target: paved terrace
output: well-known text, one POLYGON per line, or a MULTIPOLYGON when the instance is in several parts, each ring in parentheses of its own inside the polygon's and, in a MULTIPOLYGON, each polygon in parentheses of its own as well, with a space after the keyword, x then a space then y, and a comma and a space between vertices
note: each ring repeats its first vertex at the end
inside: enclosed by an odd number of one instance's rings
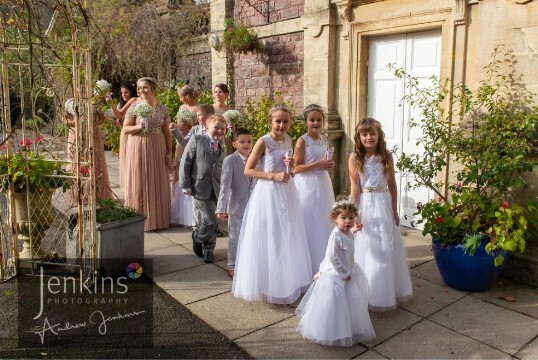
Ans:
MULTIPOLYGON (((377 338, 371 342, 358 344, 348 348, 326 347, 304 340, 295 330, 299 320, 294 311, 296 305, 273 305, 260 302, 250 303, 233 297, 230 291, 232 282, 226 272, 227 238, 218 238, 215 253, 215 263, 207 264, 193 253, 190 228, 175 227, 162 231, 145 233, 145 256, 154 258, 154 282, 198 317, 256 358, 336 358, 343 359, 428 358, 458 359, 465 358, 482 359, 538 359, 538 289, 502 279, 489 291, 478 293, 463 292, 444 285, 436 268, 430 248, 430 241, 415 231, 404 229, 404 240, 412 276, 414 296, 412 300, 392 311, 384 313, 370 313, 377 338)), ((118 181, 118 158, 107 153, 110 178, 115 192, 119 194, 118 181)))

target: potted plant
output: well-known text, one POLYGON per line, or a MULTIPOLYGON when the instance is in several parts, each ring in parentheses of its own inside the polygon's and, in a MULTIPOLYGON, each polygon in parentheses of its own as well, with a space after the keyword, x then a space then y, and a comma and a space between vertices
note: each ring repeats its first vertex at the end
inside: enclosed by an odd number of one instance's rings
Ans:
POLYGON ((250 29, 242 25, 235 25, 233 18, 225 18, 225 30, 223 36, 223 43, 225 48, 230 51, 237 53, 244 53, 242 54, 250 53, 261 52, 263 48, 262 44, 260 42, 256 33, 250 29))
MULTIPOLYGON (((107 274, 111 275, 116 273, 125 269, 125 263, 117 260, 122 259, 130 261, 140 260, 144 258, 144 224, 145 216, 133 209, 124 206, 120 201, 112 199, 102 199, 96 209, 96 252, 97 265, 102 275, 107 274)), ((69 222, 71 230, 68 234, 66 248, 67 262, 71 264, 77 264, 79 255, 78 240, 78 223, 76 214, 71 217, 69 222)), ((85 254, 90 254, 90 229, 88 228, 83 232, 84 236, 84 244, 85 254)))
POLYGON ((394 70, 396 76, 405 80, 410 90, 405 99, 411 106, 420 110, 420 118, 410 120, 410 126, 419 128, 423 134, 416 143, 423 148, 423 155, 402 154, 397 163, 397 168, 405 175, 415 176, 411 188, 426 187, 435 194, 434 198, 425 204, 417 204, 418 224, 423 224, 423 235, 432 235, 432 248, 436 262, 444 282, 449 285, 467 291, 482 291, 492 286, 506 261, 507 253, 524 251, 528 222, 536 208, 535 202, 516 204, 512 191, 525 186, 524 174, 533 170, 538 162, 532 156, 532 140, 536 135, 536 127, 538 123, 538 108, 534 103, 534 95, 517 82, 520 78, 513 70, 507 74, 501 71, 505 59, 497 48, 493 53, 493 60, 485 68, 485 78, 474 91, 463 84, 453 85, 453 93, 449 92, 450 81, 433 79, 434 87, 423 88, 417 80, 400 69, 394 70))
POLYGON ((55 189, 60 189, 64 192, 71 187, 72 181, 68 173, 62 168, 62 164, 39 153, 39 144, 43 142, 43 138, 39 136, 33 140, 26 138, 20 139, 18 149, 8 155, 6 143, 0 145, 0 184, 0 191, 7 193, 11 189, 11 195, 13 199, 17 230, 19 239, 24 241, 23 250, 18 257, 22 259, 39 259, 48 255, 41 248, 41 241, 53 222, 52 209, 52 195, 55 189))

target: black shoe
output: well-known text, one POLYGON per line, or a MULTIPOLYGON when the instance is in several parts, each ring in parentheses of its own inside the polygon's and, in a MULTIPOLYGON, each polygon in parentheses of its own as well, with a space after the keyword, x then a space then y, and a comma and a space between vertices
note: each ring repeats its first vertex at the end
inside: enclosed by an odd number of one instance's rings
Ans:
POLYGON ((211 251, 206 251, 203 258, 205 263, 213 263, 214 259, 213 252, 211 251))
POLYGON ((195 239, 196 236, 194 231, 192 233, 193 249, 194 253, 199 257, 202 257, 203 255, 203 249, 202 244, 196 242, 195 239))
POLYGON ((227 234, 223 229, 222 231, 219 227, 219 229, 217 229, 217 237, 226 237, 227 235, 227 234))

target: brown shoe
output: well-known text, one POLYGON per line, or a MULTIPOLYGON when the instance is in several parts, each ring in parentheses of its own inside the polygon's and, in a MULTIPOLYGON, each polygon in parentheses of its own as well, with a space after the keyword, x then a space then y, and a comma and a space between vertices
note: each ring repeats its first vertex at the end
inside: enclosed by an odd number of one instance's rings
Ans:
POLYGON ((234 270, 232 269, 228 269, 228 275, 232 280, 234 276, 234 270))

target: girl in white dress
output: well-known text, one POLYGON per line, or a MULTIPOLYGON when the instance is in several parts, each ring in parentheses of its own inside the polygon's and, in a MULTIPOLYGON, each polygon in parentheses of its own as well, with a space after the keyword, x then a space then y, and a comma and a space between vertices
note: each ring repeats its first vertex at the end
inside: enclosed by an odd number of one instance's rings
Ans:
POLYGON ((334 194, 329 172, 333 169, 332 153, 334 149, 328 149, 328 142, 326 137, 322 135, 324 116, 322 108, 318 105, 312 104, 304 109, 303 113, 307 132, 298 139, 295 148, 294 157, 295 167, 294 171, 295 175, 294 180, 299 194, 301 211, 305 225, 306 236, 308 242, 313 274, 317 271, 318 266, 324 256, 327 245, 327 240, 333 228, 330 219, 326 216, 334 203, 334 194))
POLYGON ((314 277, 314 282, 295 311, 301 318, 297 329, 303 337, 323 345, 342 346, 349 346, 374 339, 375 335, 368 312, 368 284, 364 273, 354 261, 354 249, 352 229, 357 215, 357 209, 354 203, 346 198, 335 203, 330 213, 331 218, 336 224, 330 235, 324 259, 319 267, 319 271, 314 277))
POLYGON ((258 179, 246 208, 240 232, 232 291, 234 296, 250 301, 261 300, 271 303, 288 304, 295 302, 311 282, 312 271, 302 216, 299 215, 299 196, 289 172, 293 165, 291 137, 287 133, 291 123, 292 113, 286 105, 275 105, 269 112, 270 133, 265 135, 257 141, 246 163, 245 175, 258 179), (259 161, 261 170, 255 169, 259 161))
MULTIPOLYGON (((193 197, 183 193, 183 190, 179 186, 178 179, 174 179, 172 186, 171 217, 171 222, 187 227, 191 227, 193 224, 193 197)), ((191 128, 190 123, 184 120, 178 119, 177 128, 184 138, 186 137, 191 128)), ((177 144, 174 165, 176 170, 180 168, 180 163, 184 148, 179 144, 177 144)))
POLYGON ((412 285, 403 242, 399 229, 399 217, 397 209, 397 194, 392 154, 387 149, 381 125, 376 119, 366 118, 360 121, 356 128, 354 153, 350 156, 348 165, 351 184, 351 198, 359 204, 359 221, 363 226, 362 231, 355 233, 355 259, 364 271, 369 282, 369 306, 372 311, 383 311, 395 309, 398 301, 403 302, 412 296, 412 285))

